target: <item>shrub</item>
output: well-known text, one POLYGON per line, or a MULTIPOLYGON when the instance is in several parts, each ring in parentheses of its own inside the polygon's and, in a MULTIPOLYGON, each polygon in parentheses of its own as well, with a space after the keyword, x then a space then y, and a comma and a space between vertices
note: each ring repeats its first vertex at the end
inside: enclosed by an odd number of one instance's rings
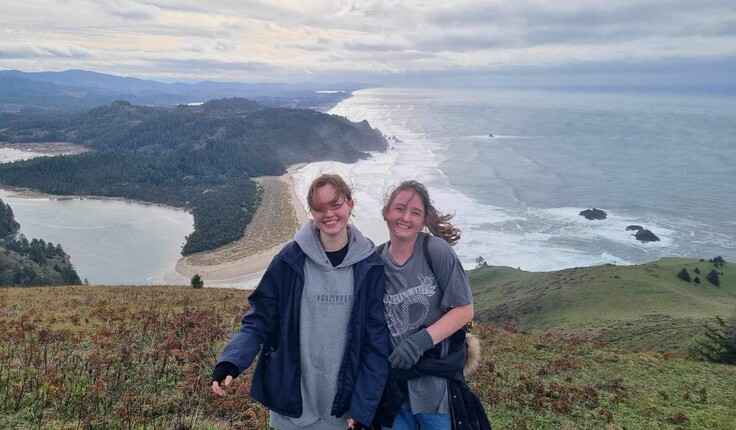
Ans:
POLYGON ((197 272, 192 278, 191 281, 191 286, 196 289, 203 288, 204 284, 204 283, 201 277, 197 272))
POLYGON ((712 362, 730 364, 736 364, 736 310, 733 315, 727 320, 717 316, 715 326, 706 325, 705 338, 696 342, 695 353, 705 359, 712 362))
POLYGON ((715 269, 714 269, 710 271, 706 277, 709 282, 716 286, 720 286, 720 281, 718 273, 715 269))
POLYGON ((680 272, 677 275, 678 278, 685 281, 690 282, 691 282, 691 278, 689 273, 686 268, 682 268, 680 272))
POLYGON ((724 258, 722 256, 718 256, 714 258, 709 260, 709 261, 717 266, 720 264, 721 265, 726 262, 724 258))

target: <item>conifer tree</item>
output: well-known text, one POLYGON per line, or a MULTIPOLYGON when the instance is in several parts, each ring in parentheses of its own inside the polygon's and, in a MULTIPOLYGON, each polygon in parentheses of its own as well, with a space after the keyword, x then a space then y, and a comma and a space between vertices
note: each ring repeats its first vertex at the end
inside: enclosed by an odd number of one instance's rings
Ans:
POLYGON ((695 349, 695 353, 700 356, 709 361, 717 363, 736 364, 736 310, 734 314, 726 320, 720 317, 716 317, 716 326, 706 325, 705 339, 697 341, 695 349))
POLYGON ((204 283, 201 277, 198 273, 194 273, 196 274, 191 278, 191 286, 196 289, 203 288, 204 284, 204 283))

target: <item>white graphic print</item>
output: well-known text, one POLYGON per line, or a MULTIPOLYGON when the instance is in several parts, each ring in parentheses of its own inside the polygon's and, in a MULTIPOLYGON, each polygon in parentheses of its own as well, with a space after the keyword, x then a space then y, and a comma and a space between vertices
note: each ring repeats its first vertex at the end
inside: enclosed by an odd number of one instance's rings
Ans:
POLYGON ((435 294, 437 285, 433 276, 425 276, 418 274, 419 285, 410 288, 408 282, 404 276, 399 273, 393 272, 387 272, 386 274, 389 279, 389 284, 397 285, 401 285, 400 292, 393 294, 385 294, 384 301, 387 324, 393 337, 397 337, 402 335, 408 331, 412 331, 419 327, 425 320, 429 311, 429 297, 435 294))

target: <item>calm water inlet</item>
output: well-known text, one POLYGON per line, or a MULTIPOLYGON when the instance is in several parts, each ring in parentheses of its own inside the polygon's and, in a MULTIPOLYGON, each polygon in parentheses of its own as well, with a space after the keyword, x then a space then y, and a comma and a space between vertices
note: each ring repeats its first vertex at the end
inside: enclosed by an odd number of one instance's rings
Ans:
POLYGON ((78 199, 16 198, 12 196, 13 192, 0 189, 0 198, 12 207, 16 219, 21 225, 20 232, 30 240, 35 238, 61 245, 69 255, 80 277, 88 280, 92 284, 112 285, 125 284, 162 284, 165 275, 172 273, 186 236, 193 231, 193 219, 191 214, 181 210, 118 200, 78 199))

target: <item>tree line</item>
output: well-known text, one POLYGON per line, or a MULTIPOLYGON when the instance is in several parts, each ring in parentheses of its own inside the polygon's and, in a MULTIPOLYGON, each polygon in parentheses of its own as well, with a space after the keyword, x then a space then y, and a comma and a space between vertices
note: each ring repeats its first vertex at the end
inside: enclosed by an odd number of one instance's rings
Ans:
POLYGON ((81 284, 81 280, 70 261, 69 255, 65 253, 61 245, 34 238, 29 241, 22 233, 18 238, 14 238, 20 225, 15 221, 11 208, 0 199, 0 223, 2 239, 0 239, 0 286, 72 285, 81 284), (9 230, 4 227, 9 226, 14 227, 9 230))

